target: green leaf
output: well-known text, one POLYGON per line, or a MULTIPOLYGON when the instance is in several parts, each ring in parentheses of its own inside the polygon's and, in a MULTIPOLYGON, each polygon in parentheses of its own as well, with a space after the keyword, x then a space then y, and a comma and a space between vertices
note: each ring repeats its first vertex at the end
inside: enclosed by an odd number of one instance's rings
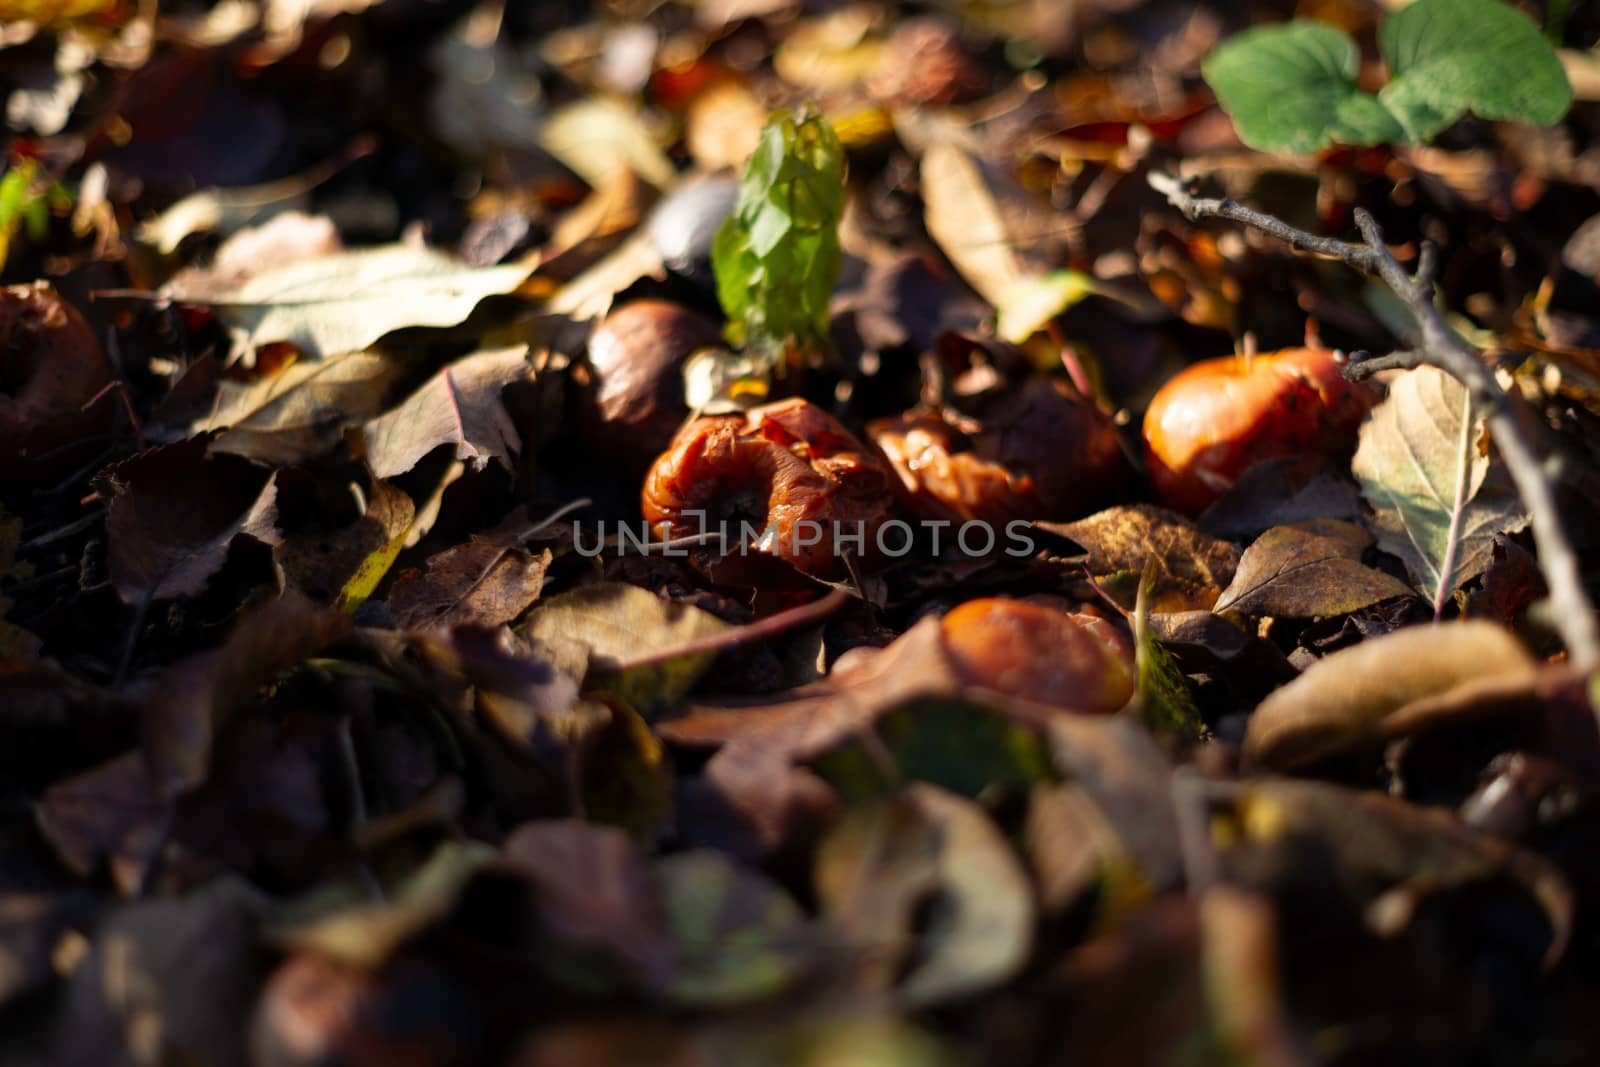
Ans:
POLYGON ((1360 58, 1356 41, 1332 26, 1308 20, 1296 20, 1286 24, 1251 29, 1228 40, 1206 59, 1201 71, 1246 144, 1261 150, 1308 153, 1336 143, 1371 144, 1404 139, 1405 130, 1377 99, 1356 84, 1360 58))
POLYGON ((741 181, 735 209, 719 230, 712 250, 719 299, 732 324, 730 334, 756 350, 777 351, 791 344, 812 348, 826 345, 828 306, 842 263, 837 231, 843 208, 843 151, 831 126, 821 116, 795 116, 780 110, 767 123, 741 181))
POLYGON ((1572 102, 1572 89, 1559 59, 1533 22, 1501 0, 1420 0, 1387 18, 1379 30, 1379 43, 1392 78, 1377 97, 1415 142, 1433 137, 1469 110, 1483 118, 1551 125, 1561 120, 1572 102))
POLYGON ((1550 125, 1560 120, 1572 102, 1572 90, 1559 59, 1531 21, 1500 0, 1419 0, 1384 21, 1378 39, 1392 79, 1375 97, 1357 85, 1361 54, 1354 40, 1335 27, 1304 20, 1250 30, 1227 41, 1205 61, 1202 72, 1246 143, 1261 150, 1312 152, 1331 145, 1428 140, 1469 111, 1488 119, 1521 121, 1550 125))

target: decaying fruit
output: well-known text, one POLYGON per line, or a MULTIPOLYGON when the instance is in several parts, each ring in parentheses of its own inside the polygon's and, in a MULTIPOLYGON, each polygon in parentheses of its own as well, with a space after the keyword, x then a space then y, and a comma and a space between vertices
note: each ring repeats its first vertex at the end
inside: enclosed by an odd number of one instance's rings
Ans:
POLYGON ((110 367, 94 334, 77 310, 65 302, 47 281, 0 288, 0 476, 30 481, 48 478, 83 461, 84 448, 73 448, 104 429, 114 414, 113 398, 103 390, 111 380, 110 367))
POLYGON ((1340 355, 1328 349, 1296 348, 1255 355, 1238 355, 1197 362, 1166 382, 1151 402, 1144 420, 1145 457, 1152 486, 1163 503, 1187 514, 1196 515, 1225 493, 1248 467, 1265 459, 1311 452, 1335 456, 1353 451, 1356 429, 1372 403, 1371 390, 1343 378, 1340 355))
POLYGON ((635 300, 610 313, 595 326, 588 345, 588 385, 579 414, 579 427, 586 446, 636 472, 667 447, 689 412, 685 404, 682 366, 690 353, 721 341, 716 324, 692 311, 662 300, 635 300))
POLYGON ((665 539, 694 536, 728 525, 729 538, 737 537, 743 523, 763 532, 753 548, 817 577, 834 578, 847 573, 834 532, 861 539, 846 546, 859 555, 871 553, 879 526, 888 516, 892 501, 890 474, 837 420, 806 400, 793 398, 755 408, 745 414, 702 418, 685 427, 649 471, 642 494, 642 512, 665 539))
POLYGON ((926 518, 999 523, 1014 519, 1062 520, 1080 517, 1107 503, 1125 469, 1114 423, 1091 404, 1075 395, 1063 382, 1032 378, 1018 388, 1005 390, 971 405, 972 414, 924 408, 871 424, 867 433, 893 469, 912 510, 926 518))
POLYGON ((1071 613, 1027 601, 983 597, 960 605, 941 619, 945 648, 962 683, 1043 704, 1084 712, 1112 713, 1127 704, 1136 690, 1136 677, 1132 647, 1112 623, 1092 615, 1071 613))

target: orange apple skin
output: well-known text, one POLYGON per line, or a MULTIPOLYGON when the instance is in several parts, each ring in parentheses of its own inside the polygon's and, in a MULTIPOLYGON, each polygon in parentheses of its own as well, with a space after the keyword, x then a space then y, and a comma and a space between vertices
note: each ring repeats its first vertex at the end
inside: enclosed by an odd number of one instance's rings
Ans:
POLYGON ((940 619, 946 652, 963 683, 1067 710, 1095 714, 1108 714, 1122 708, 1134 695, 1136 678, 1132 648, 1115 626, 1105 620, 1085 614, 1070 613, 1027 601, 990 597, 965 602, 940 619))
POLYGON ((1249 357, 1237 355, 1202 361, 1185 369, 1160 388, 1146 412, 1143 427, 1147 473, 1156 495, 1165 506, 1195 516, 1223 495, 1251 465, 1270 458, 1311 453, 1333 456, 1347 453, 1354 448, 1356 430, 1375 399, 1369 387, 1348 381, 1342 373, 1343 358, 1330 349, 1294 348, 1249 357))

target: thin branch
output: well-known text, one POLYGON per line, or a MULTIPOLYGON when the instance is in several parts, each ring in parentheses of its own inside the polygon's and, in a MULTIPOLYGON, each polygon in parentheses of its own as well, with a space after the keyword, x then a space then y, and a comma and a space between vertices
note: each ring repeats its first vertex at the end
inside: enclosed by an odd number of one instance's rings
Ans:
POLYGON ((1375 356, 1365 352, 1351 353, 1348 362, 1343 369, 1344 377, 1351 381, 1361 381, 1382 371, 1414 369, 1429 362, 1423 354, 1413 350, 1401 350, 1380 356, 1375 356))
POLYGON ((1583 669, 1600 668, 1600 623, 1583 585, 1578 556, 1562 527, 1551 469, 1528 438, 1517 416, 1522 401, 1502 389, 1479 353, 1450 328, 1433 300, 1437 253, 1429 243, 1422 246, 1415 275, 1406 271, 1384 242, 1380 228, 1370 214, 1358 208, 1354 217, 1365 243, 1353 244, 1308 233, 1230 199, 1197 197, 1187 184, 1168 174, 1152 172, 1148 182, 1189 219, 1219 218, 1237 222, 1277 238, 1294 248, 1330 256, 1383 281, 1406 306, 1421 334, 1417 351, 1423 360, 1459 380, 1485 415, 1486 424, 1528 512, 1540 566, 1548 588, 1554 624, 1566 646, 1571 662, 1583 669))

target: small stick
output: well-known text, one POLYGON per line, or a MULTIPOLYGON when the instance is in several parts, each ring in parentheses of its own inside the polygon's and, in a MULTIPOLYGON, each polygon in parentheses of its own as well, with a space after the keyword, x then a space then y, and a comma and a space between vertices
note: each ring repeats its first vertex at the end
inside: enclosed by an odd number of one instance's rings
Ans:
MULTIPOLYGON (((1379 226, 1369 213, 1358 207, 1353 215, 1365 243, 1356 244, 1312 234, 1229 199, 1197 197, 1186 183, 1167 173, 1151 172, 1148 183, 1191 220, 1219 218, 1237 222, 1274 237, 1294 248, 1332 257, 1381 280, 1405 304, 1421 335, 1415 361, 1437 367, 1461 382, 1484 414, 1487 426, 1529 515, 1540 567, 1548 587, 1553 620, 1573 664, 1586 671, 1600 666, 1600 623, 1583 584, 1578 556, 1561 525, 1552 472, 1524 431, 1517 413, 1524 403, 1501 388, 1480 354, 1451 329, 1433 301, 1438 252, 1429 241, 1422 245, 1415 273, 1408 273, 1385 244, 1379 226)), ((1371 366, 1370 358, 1357 366, 1371 366)))

